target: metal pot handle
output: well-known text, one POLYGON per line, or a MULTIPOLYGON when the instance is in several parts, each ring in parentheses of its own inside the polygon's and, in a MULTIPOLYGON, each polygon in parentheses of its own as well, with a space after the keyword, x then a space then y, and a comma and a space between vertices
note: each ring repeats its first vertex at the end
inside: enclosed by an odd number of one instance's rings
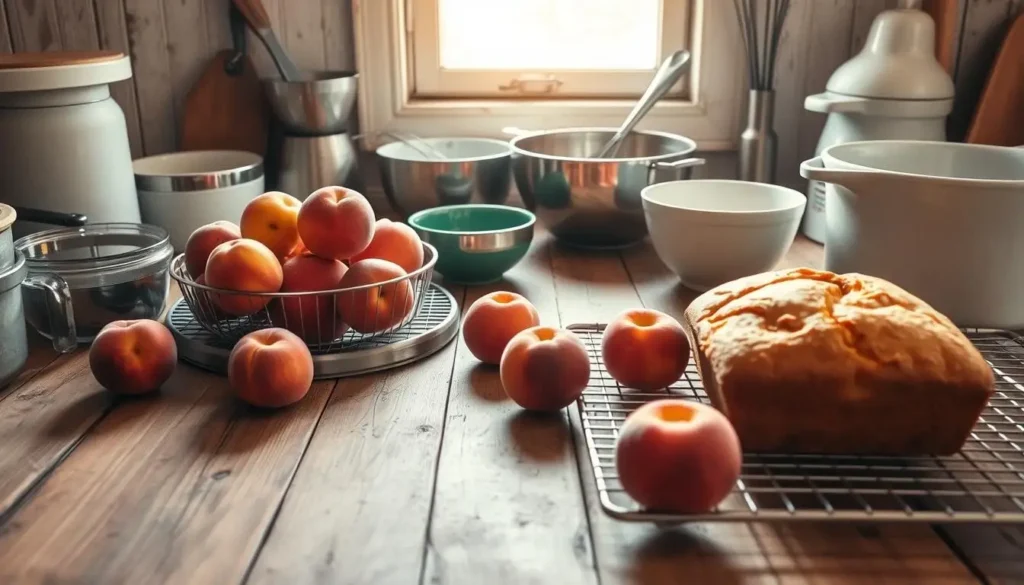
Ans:
POLYGON ((881 173, 871 170, 852 170, 825 168, 822 158, 818 156, 805 161, 800 166, 800 173, 802 177, 813 181, 817 181, 839 185, 846 188, 851 189, 877 177, 881 173))
POLYGON ((655 177, 657 170, 662 169, 670 170, 674 172, 674 180, 680 180, 686 177, 687 169, 698 166, 703 166, 707 161, 702 158, 686 158, 669 162, 661 162, 663 161, 654 162, 649 165, 648 180, 649 185, 656 182, 655 177))
POLYGON ((47 316, 49 320, 53 347, 59 353, 67 353, 75 349, 77 345, 77 334, 73 311, 70 289, 65 280, 58 275, 50 274, 28 276, 21 285, 26 288, 42 294, 45 299, 47 316))

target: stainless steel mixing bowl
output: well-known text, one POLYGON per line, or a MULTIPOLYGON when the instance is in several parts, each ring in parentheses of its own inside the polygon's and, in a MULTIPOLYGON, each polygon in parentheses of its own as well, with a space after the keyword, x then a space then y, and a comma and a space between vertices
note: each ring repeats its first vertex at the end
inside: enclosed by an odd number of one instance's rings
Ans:
POLYGON ((481 138, 418 138, 403 142, 393 142, 381 146, 376 150, 385 194, 393 207, 404 219, 415 212, 433 207, 471 203, 484 204, 503 204, 507 201, 511 186, 511 151, 508 143, 501 140, 481 138))
POLYGON ((320 71, 309 73, 307 79, 290 82, 277 78, 264 80, 265 90, 275 115, 289 133, 304 135, 318 135, 335 134, 346 130, 349 119, 358 92, 358 73, 346 71, 320 71))
POLYGON ((516 185, 526 205, 554 235, 567 244, 588 248, 617 248, 639 243, 647 233, 640 192, 646 186, 661 182, 691 178, 695 167, 704 164, 705 160, 688 156, 696 150, 695 142, 683 136, 653 131, 635 131, 623 141, 616 158, 605 159, 591 158, 615 133, 615 128, 570 128, 524 134, 511 140, 513 172, 516 185))

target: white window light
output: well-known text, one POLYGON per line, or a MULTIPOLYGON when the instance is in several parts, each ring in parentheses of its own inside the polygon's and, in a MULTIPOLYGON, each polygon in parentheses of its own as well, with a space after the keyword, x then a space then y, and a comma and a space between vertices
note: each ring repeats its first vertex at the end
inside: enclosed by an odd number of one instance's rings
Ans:
POLYGON ((743 51, 731 1, 717 0, 356 0, 353 4, 358 68, 360 72, 360 126, 369 147, 377 145, 376 135, 388 131, 427 136, 503 136, 503 128, 544 129, 585 126, 619 126, 665 57, 681 47, 692 51, 690 74, 650 112, 639 127, 679 133, 696 140, 702 150, 733 149, 737 141, 743 89, 743 51))

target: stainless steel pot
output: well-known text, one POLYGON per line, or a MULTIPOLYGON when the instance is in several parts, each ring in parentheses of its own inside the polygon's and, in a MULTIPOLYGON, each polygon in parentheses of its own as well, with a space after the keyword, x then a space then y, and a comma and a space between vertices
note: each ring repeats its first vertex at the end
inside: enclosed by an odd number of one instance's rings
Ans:
POLYGON ((346 130, 350 116, 358 92, 358 73, 343 71, 322 71, 311 73, 311 78, 297 81, 286 81, 282 79, 264 79, 265 90, 275 115, 289 133, 307 136, 316 136, 340 133, 346 130))
POLYGON ((588 248, 617 248, 639 243, 647 233, 640 192, 649 185, 666 181, 691 179, 694 167, 704 164, 704 159, 689 157, 696 149, 695 142, 683 136, 653 131, 635 131, 622 141, 617 158, 588 158, 588 154, 596 152, 615 134, 615 128, 573 128, 523 134, 511 140, 514 179, 525 204, 554 235, 567 244, 588 248))
MULTIPOLYGON (((66 287, 61 288, 61 283, 45 275, 29 277, 25 258, 19 251, 13 251, 14 261, 10 267, 0 271, 0 388, 6 387, 23 368, 28 356, 28 347, 22 293, 23 289, 37 291, 45 299, 43 309, 51 320, 58 323, 70 313, 70 301, 66 287)), ((60 330, 53 340, 54 349, 62 353, 69 351, 75 347, 75 333, 73 321, 64 320, 69 326, 60 330)))

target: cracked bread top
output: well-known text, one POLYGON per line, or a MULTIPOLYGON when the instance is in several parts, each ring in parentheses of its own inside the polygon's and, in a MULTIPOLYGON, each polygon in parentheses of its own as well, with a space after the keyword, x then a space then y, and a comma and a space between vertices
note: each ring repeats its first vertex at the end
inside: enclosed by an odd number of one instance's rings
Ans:
POLYGON ((796 381, 820 377, 848 380, 847 391, 856 392, 864 380, 903 382, 933 382, 991 391, 994 385, 993 372, 975 347, 949 319, 918 298, 886 280, 853 273, 843 275, 803 268, 760 274, 730 282, 704 293, 687 309, 686 318, 695 342, 706 358, 719 384, 733 373, 752 374, 755 378, 796 381))

